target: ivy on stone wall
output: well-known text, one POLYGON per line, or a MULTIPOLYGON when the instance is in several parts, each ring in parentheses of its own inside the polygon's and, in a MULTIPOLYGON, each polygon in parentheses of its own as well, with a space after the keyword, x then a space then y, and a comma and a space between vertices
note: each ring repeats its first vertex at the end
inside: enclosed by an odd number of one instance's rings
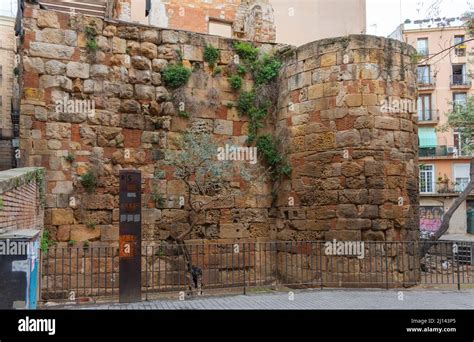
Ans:
POLYGON ((234 90, 241 89, 241 84, 238 88, 238 80, 249 72, 254 82, 253 90, 241 92, 237 102, 238 115, 245 116, 249 119, 248 137, 247 142, 249 144, 256 142, 257 147, 270 169, 273 179, 277 179, 281 176, 289 176, 291 172, 291 167, 286 163, 285 159, 278 151, 278 145, 274 139, 270 135, 258 136, 258 130, 265 127, 264 123, 268 116, 270 108, 276 99, 268 89, 272 87, 276 89, 275 81, 279 74, 282 64, 277 57, 266 54, 260 57, 260 50, 247 42, 239 42, 234 45, 234 49, 239 57, 236 70, 237 74, 229 77, 229 83, 234 90))

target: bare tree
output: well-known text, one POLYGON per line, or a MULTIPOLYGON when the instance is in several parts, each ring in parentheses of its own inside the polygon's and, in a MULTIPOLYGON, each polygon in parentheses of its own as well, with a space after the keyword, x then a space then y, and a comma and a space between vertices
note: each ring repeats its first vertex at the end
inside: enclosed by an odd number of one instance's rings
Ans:
POLYGON ((236 172, 239 170, 241 179, 248 181, 249 185, 251 180, 255 178, 254 174, 258 173, 262 169, 257 166, 251 168, 242 162, 236 163, 226 160, 217 160, 218 148, 210 134, 189 132, 184 134, 178 144, 178 149, 169 156, 167 163, 175 169, 175 178, 184 182, 186 191, 184 209, 188 212, 186 230, 180 233, 174 232, 170 235, 170 239, 177 244, 185 260, 186 268, 192 281, 190 291, 197 291, 200 295, 202 291, 202 270, 194 264, 185 242, 196 227, 200 217, 204 217, 207 210, 218 207, 236 195, 241 195, 244 190, 231 186, 236 172))

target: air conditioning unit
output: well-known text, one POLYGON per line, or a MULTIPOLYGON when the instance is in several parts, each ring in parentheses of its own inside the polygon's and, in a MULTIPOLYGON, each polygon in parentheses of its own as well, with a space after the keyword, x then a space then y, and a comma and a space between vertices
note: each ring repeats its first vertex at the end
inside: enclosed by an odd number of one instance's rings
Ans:
POLYGON ((452 154, 457 156, 458 152, 456 147, 447 147, 447 152, 448 154, 452 154))

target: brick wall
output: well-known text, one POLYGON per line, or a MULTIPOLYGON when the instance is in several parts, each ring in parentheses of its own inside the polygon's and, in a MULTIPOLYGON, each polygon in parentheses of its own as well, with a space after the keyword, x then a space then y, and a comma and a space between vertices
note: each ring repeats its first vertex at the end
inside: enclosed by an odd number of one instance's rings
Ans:
POLYGON ((43 179, 44 171, 40 168, 20 168, 0 172, 0 232, 19 229, 42 229, 43 225, 43 207, 41 199, 44 193, 43 186, 43 179))
POLYGON ((273 9, 267 0, 253 0, 249 1, 233 0, 152 0, 152 7, 149 17, 145 17, 145 0, 136 0, 139 4, 132 6, 131 0, 116 0, 114 9, 113 18, 125 21, 135 21, 163 28, 177 29, 200 33, 208 33, 209 20, 216 20, 224 22, 232 26, 234 38, 239 38, 262 42, 275 42, 276 36, 273 9))
POLYGON ((0 79, 0 133, 3 138, 12 138, 11 106, 11 100, 13 92, 13 85, 15 61, 15 47, 14 18, 0 16, 0 63, 2 76, 0 79))

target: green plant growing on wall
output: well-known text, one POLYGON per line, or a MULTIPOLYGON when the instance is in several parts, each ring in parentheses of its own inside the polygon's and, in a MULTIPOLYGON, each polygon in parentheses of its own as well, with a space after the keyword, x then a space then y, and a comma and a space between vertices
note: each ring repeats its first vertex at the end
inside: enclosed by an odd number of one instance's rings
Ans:
POLYGON ((163 195, 154 190, 151 194, 151 198, 156 208, 164 208, 165 204, 165 199, 163 195))
POLYGON ((271 135, 265 135, 258 137, 256 145, 259 153, 264 156, 263 158, 270 169, 273 179, 276 179, 282 175, 289 176, 291 175, 291 168, 278 151, 276 142, 271 135))
POLYGON ((96 221, 92 220, 88 220, 87 222, 86 220, 86 227, 90 229, 95 229, 97 225, 96 221))
POLYGON ((96 175, 90 170, 82 176, 80 178, 80 182, 82 186, 83 186, 87 193, 93 193, 97 187, 98 183, 98 181, 96 175))
POLYGON ((40 251, 41 249, 42 253, 47 254, 49 250, 49 249, 54 243, 51 238, 49 230, 45 229, 42 234, 40 242, 40 251))
POLYGON ((176 58, 179 63, 182 63, 184 58, 184 54, 183 53, 180 49, 176 49, 175 52, 176 54, 176 58))
POLYGON ((243 116, 250 112, 254 106, 255 96, 255 92, 251 91, 247 91, 249 92, 241 92, 238 99, 237 104, 237 108, 239 115, 243 116))
POLYGON ((176 89, 181 87, 185 85, 188 81, 191 75, 191 70, 187 69, 181 64, 171 64, 173 65, 168 65, 165 69, 162 74, 165 85, 171 88, 176 89))
POLYGON ((75 157, 72 153, 68 153, 65 157, 64 155, 64 158, 67 162, 72 163, 75 161, 75 157))
POLYGON ((178 116, 184 118, 189 118, 190 115, 189 114, 187 111, 178 111, 178 116))
POLYGON ((71 246, 77 245, 75 244, 77 243, 76 240, 72 240, 72 239, 68 241, 68 245, 71 246))
POLYGON ((247 68, 246 67, 242 65, 238 65, 237 68, 237 74, 243 77, 247 72, 247 68))
POLYGON ((276 79, 279 73, 282 64, 275 56, 264 55, 262 59, 258 60, 252 64, 252 73, 256 86, 261 86, 259 85, 267 84, 272 81, 276 79))
POLYGON ((221 74, 222 72, 222 68, 218 66, 214 68, 212 75, 213 77, 217 77, 216 76, 221 74))
POLYGON ((210 68, 214 68, 216 64, 220 57, 220 53, 219 49, 216 48, 211 45, 207 45, 204 50, 203 57, 204 61, 207 62, 210 68))
POLYGON ((233 75, 229 77, 228 80, 230 87, 234 90, 238 90, 242 88, 243 81, 242 78, 238 75, 233 75))
POLYGON ((252 63, 256 61, 258 58, 259 52, 260 51, 251 44, 247 42, 239 42, 235 44, 234 45, 234 49, 238 56, 243 60, 244 64, 252 63))
POLYGON ((86 26, 84 29, 84 34, 86 38, 86 48, 91 52, 93 52, 97 50, 98 46, 96 39, 97 33, 97 31, 95 27, 91 26, 86 26))
POLYGON ((90 241, 88 240, 84 240, 82 244, 83 244, 83 248, 86 249, 88 249, 90 246, 90 241))
POLYGON ((247 143, 250 144, 254 142, 258 135, 258 130, 265 126, 263 122, 268 114, 268 108, 265 106, 261 106, 259 107, 253 107, 247 114, 249 121, 248 136, 247 143))

